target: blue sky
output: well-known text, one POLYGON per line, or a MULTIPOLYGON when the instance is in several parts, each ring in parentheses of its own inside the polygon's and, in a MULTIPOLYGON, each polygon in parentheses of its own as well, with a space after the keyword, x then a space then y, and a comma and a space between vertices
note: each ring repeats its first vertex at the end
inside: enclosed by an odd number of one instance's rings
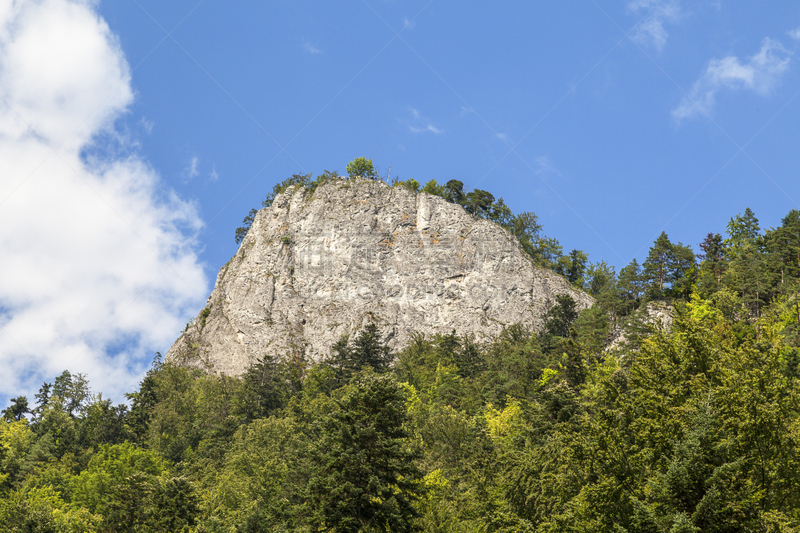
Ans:
POLYGON ((766 6, 727 2, 583 1, 476 3, 426 1, 312 2, 155 2, 139 1, 101 2, 100 11, 119 38, 129 63, 135 66, 132 83, 137 95, 126 122, 153 124, 152 133, 141 135, 142 149, 164 180, 184 197, 197 199, 206 226, 203 257, 211 266, 222 265, 235 250, 232 229, 274 183, 296 172, 343 171, 347 162, 356 156, 370 156, 383 172, 420 181, 458 179, 503 197, 515 211, 533 210, 565 249, 584 248, 592 258, 623 266, 665 230, 675 239, 694 246, 708 231, 723 231, 728 218, 750 206, 766 225, 776 225, 800 196, 794 177, 800 163, 795 146, 798 41, 790 35, 800 24, 800 6, 779 2, 766 6), (725 61, 715 74, 707 71, 725 61))
POLYGON ((0 359, 9 363, 0 373, 0 397, 29 392, 65 368, 87 373, 94 386, 117 400, 134 385, 156 350, 165 352, 185 322, 202 308, 218 269, 235 253, 234 230, 275 184, 293 174, 343 169, 354 157, 369 156, 383 174, 424 181, 457 179, 503 198, 512 210, 538 213, 547 235, 619 268, 635 257, 641 261, 660 231, 693 248, 709 232, 723 232, 730 217, 752 207, 764 227, 774 226, 800 199, 798 133, 800 109, 800 6, 789 3, 665 0, 605 0, 483 3, 374 0, 356 2, 173 0, 24 0, 0 9, 0 106, 9 129, 0 134, 0 149, 14 164, 0 195, 0 255, 8 258, 0 268, 0 359))

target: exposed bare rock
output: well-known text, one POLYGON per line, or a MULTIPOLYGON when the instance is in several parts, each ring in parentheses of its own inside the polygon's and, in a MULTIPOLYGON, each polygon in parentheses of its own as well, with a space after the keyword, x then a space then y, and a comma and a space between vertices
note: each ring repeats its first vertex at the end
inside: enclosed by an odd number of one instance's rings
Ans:
POLYGON ((237 254, 220 271, 206 307, 167 353, 166 359, 207 365, 214 371, 237 376, 263 354, 283 356, 303 351, 313 360, 324 358, 341 335, 357 333, 368 320, 374 320, 393 349, 405 345, 414 331, 426 333, 473 333, 478 340, 498 333, 507 324, 522 323, 538 331, 543 325, 543 316, 558 294, 570 294, 581 309, 591 305, 593 299, 553 272, 535 267, 513 236, 493 222, 475 219, 462 208, 438 197, 367 179, 327 181, 312 193, 303 187, 292 187, 276 198, 272 206, 259 211, 237 254))
POLYGON ((633 314, 627 322, 618 327, 612 332, 611 339, 607 344, 606 351, 614 351, 625 347, 629 345, 630 337, 636 338, 641 331, 638 332, 634 330, 644 328, 648 331, 663 330, 668 332, 671 328, 673 320, 674 310, 670 304, 660 301, 653 301, 648 303, 633 314), (634 329, 633 336, 628 329, 634 329))

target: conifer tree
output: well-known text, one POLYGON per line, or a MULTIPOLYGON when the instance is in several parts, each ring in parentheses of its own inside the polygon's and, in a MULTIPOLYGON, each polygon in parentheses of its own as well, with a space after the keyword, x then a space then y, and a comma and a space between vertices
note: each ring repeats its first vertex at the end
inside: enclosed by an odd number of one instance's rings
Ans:
POLYGON ((635 257, 629 264, 621 269, 618 279, 618 285, 619 295, 621 302, 621 310, 623 315, 627 316, 638 307, 640 299, 642 295, 642 277, 641 268, 635 257))
POLYGON ((704 294, 712 294, 722 287, 722 281, 726 266, 725 253, 722 237, 719 233, 708 233, 704 240, 699 245, 702 252, 696 256, 701 261, 698 276, 698 285, 704 294))
POLYGON ((648 252, 648 258, 644 261, 642 275, 644 280, 648 287, 648 292, 654 297, 658 298, 663 295, 665 286, 669 281, 669 268, 670 256, 672 249, 672 245, 666 233, 662 231, 648 252))
POLYGON ((404 390, 391 376, 364 373, 348 385, 335 411, 321 420, 319 440, 312 452, 306 512, 313 527, 331 531, 396 531, 401 532, 418 530, 412 519, 417 514, 411 502, 422 492, 421 475, 414 463, 414 455, 405 443, 408 436, 405 426, 408 419, 404 390))

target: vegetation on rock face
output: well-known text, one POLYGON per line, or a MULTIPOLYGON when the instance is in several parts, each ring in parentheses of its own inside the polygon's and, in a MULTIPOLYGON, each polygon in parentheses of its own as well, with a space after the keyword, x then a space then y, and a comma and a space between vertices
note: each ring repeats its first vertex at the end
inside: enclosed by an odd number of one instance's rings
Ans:
MULTIPOLYGON (((321 184, 328 180, 340 178, 339 174, 335 171, 332 172, 327 170, 312 180, 312 174, 295 174, 274 186, 272 191, 268 194, 262 202, 262 207, 270 207, 277 196, 293 186, 301 186, 307 188, 311 194, 321 184)), ((235 232, 235 240, 237 245, 241 243, 251 227, 258 210, 254 207, 243 220, 241 225, 235 232)))
POLYGON ((372 160, 364 157, 359 157, 350 162, 346 167, 347 172, 349 177, 354 178, 359 177, 364 178, 375 179, 379 178, 378 174, 373 165, 372 160))

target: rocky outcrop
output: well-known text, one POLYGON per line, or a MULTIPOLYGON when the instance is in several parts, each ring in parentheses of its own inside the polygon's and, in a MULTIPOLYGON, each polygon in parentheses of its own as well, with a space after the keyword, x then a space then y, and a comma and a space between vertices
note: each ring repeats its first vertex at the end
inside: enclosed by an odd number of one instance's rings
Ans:
POLYGON ((643 334, 648 334, 660 330, 669 332, 673 324, 674 308, 669 304, 662 301, 651 301, 633 313, 612 330, 610 338, 605 349, 607 353, 631 347, 632 340, 635 347, 643 334))
POLYGON ((169 350, 165 359, 204 365, 214 371, 237 376, 263 354, 282 356, 303 352, 314 361, 325 357, 341 335, 357 333, 367 321, 374 321, 392 348, 407 344, 412 332, 474 334, 477 340, 499 333, 506 324, 522 323, 535 330, 543 327, 543 316, 559 294, 571 294, 581 309, 592 304, 592 299, 551 271, 535 267, 513 236, 493 222, 475 219, 460 206, 446 202, 442 198, 367 179, 335 180, 323 183, 313 193, 302 187, 291 187, 275 199, 272 206, 259 211, 237 254, 221 269, 206 307, 169 350))

